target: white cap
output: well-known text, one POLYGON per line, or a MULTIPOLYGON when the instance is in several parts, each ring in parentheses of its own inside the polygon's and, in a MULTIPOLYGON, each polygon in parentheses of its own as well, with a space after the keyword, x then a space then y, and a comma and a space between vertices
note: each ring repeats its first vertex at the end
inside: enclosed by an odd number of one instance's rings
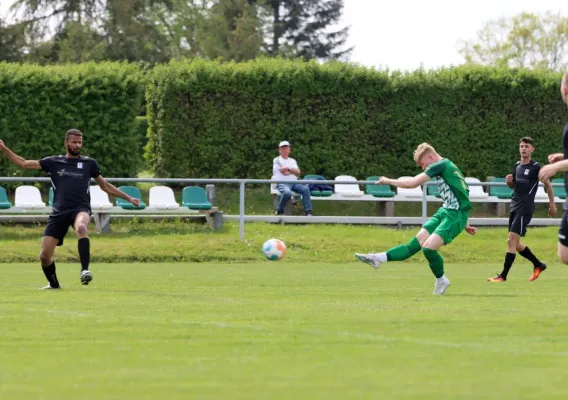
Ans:
POLYGON ((289 142, 287 141, 281 141, 279 145, 279 147, 288 146, 290 146, 289 142))

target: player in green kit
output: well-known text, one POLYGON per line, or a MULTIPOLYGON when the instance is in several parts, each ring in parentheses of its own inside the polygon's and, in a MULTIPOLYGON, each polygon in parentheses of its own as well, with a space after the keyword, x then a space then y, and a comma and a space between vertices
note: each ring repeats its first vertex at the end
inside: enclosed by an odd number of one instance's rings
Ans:
POLYGON ((432 178, 436 179, 438 188, 443 201, 443 206, 426 222, 418 233, 409 243, 395 247, 385 252, 377 254, 372 253, 366 254, 354 253, 357 259, 376 268, 389 261, 402 261, 407 259, 422 250, 436 279, 434 294, 443 294, 450 285, 450 281, 445 277, 443 260, 438 252, 439 248, 452 242, 464 229, 473 236, 477 229, 468 225, 469 211, 472 207, 469 198, 469 188, 462 173, 453 162, 440 156, 430 144, 423 143, 414 151, 414 161, 425 171, 413 178, 396 180, 383 177, 376 184, 387 184, 402 188, 415 188, 427 182, 432 178))

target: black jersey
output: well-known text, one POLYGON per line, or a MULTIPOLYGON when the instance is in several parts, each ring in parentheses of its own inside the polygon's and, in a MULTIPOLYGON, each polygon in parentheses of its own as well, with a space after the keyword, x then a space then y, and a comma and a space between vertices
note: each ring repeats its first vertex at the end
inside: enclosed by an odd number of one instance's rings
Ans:
POLYGON ((538 175, 541 168, 540 164, 531 159, 530 162, 522 165, 520 161, 515 164, 513 171, 513 182, 515 182, 515 187, 510 206, 510 211, 525 215, 534 213, 535 207, 535 197, 538 187, 539 182, 538 175))
POLYGON ((100 176, 100 169, 98 163, 93 159, 82 156, 75 158, 69 158, 62 155, 47 157, 39 161, 42 169, 49 174, 54 192, 54 196, 52 210, 53 215, 61 214, 75 211, 79 209, 84 209, 91 213, 90 198, 90 179, 100 176))

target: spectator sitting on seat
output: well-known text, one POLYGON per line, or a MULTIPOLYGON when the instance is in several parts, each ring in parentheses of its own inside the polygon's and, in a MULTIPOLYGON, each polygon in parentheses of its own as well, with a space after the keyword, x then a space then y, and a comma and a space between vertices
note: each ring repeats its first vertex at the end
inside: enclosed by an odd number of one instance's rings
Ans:
POLYGON ((292 191, 301 195, 306 216, 312 216, 312 207, 310 193, 309 189, 306 185, 298 184, 297 181, 300 174, 300 170, 295 159, 289 157, 291 148, 288 141, 282 141, 279 145, 279 150, 280 156, 273 159, 273 179, 280 181, 290 181, 290 183, 277 183, 277 189, 281 195, 279 203, 276 211, 276 215, 283 215, 285 206, 292 196, 292 191))

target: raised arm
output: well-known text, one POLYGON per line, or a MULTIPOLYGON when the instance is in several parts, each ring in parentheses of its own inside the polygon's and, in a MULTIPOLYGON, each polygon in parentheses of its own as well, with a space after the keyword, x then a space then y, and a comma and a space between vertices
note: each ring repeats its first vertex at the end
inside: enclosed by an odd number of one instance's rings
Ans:
POLYGON ((563 153, 553 153, 555 154, 550 154, 548 157, 548 162, 551 164, 555 163, 564 159, 564 157, 563 153))
POLYGON ((20 156, 16 154, 7 147, 1 139, 0 142, 0 150, 12 163, 21 168, 28 169, 41 169, 41 166, 38 160, 27 160, 20 156))
POLYGON ((541 168, 539 174, 539 178, 543 183, 547 179, 551 178, 555 175, 560 172, 564 172, 568 171, 568 159, 564 159, 553 164, 549 164, 541 168))
POLYGON ((555 202, 554 194, 552 185, 549 179, 545 179, 543 182, 544 185, 548 196, 549 202, 549 216, 552 217, 556 215, 557 209, 555 202))
POLYGON ((384 177, 381 177, 377 183, 378 184, 383 184, 392 185, 401 188, 415 188, 422 185, 430 180, 430 177, 426 173, 422 173, 412 178, 398 179, 392 179, 384 177))
POLYGON ((140 200, 132 197, 121 191, 112 184, 104 179, 100 174, 95 179, 98 184, 103 191, 113 196, 121 198, 127 201, 136 206, 140 206, 140 200))

